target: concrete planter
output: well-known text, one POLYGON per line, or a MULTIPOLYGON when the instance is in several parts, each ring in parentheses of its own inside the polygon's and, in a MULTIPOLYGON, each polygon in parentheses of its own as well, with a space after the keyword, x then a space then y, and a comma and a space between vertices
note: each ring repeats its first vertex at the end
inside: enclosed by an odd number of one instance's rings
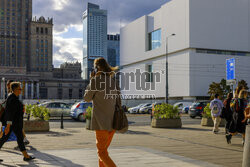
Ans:
POLYGON ((27 121, 25 119, 23 126, 25 132, 48 132, 50 128, 49 125, 49 121, 47 121, 33 120, 27 121))
POLYGON ((180 128, 182 127, 182 123, 180 118, 178 119, 159 119, 153 118, 151 123, 151 127, 156 128, 180 128))
POLYGON ((91 120, 87 119, 86 119, 86 123, 85 128, 88 130, 90 130, 91 126, 91 120))
MULTIPOLYGON (((214 125, 212 118, 205 118, 203 117, 201 121, 201 125, 204 126, 213 127, 214 125)), ((224 127, 226 123, 227 122, 223 119, 222 118, 220 125, 220 127, 224 127)))

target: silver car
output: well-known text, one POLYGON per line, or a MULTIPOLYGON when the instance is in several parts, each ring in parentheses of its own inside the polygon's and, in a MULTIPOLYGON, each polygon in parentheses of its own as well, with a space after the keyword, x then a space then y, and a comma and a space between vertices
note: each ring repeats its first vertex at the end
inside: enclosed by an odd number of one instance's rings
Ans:
POLYGON ((71 108, 70 116, 71 116, 74 120, 85 121, 84 114, 89 106, 92 107, 92 103, 82 102, 77 102, 79 103, 75 103, 71 108))
POLYGON ((43 106, 47 108, 49 113, 50 117, 57 117, 61 116, 62 112, 63 114, 63 116, 70 116, 70 107, 67 103, 61 102, 44 102, 46 103, 42 103, 37 106, 43 106))

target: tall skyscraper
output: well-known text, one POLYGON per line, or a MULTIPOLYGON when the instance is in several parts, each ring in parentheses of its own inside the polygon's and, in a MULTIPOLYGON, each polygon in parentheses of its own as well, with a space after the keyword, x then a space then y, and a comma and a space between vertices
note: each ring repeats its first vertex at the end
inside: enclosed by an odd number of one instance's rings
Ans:
POLYGON ((95 59, 99 57, 103 57, 107 60, 107 10, 102 10, 98 5, 90 3, 87 4, 87 9, 83 14, 83 51, 82 72, 82 78, 85 79, 89 79, 89 75, 93 67, 94 58, 95 59))
POLYGON ((118 34, 114 35, 107 35, 107 49, 108 61, 111 66, 116 67, 114 66, 119 66, 120 58, 120 35, 118 34))
POLYGON ((29 23, 32 17, 32 0, 0 0, 0 57, 0 66, 24 67, 28 64, 29 58, 29 31, 30 33, 29 23))

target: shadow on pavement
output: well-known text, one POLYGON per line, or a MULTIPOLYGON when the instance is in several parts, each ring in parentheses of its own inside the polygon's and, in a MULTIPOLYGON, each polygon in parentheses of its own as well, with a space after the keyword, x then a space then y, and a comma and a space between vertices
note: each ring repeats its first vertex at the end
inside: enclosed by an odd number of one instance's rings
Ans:
MULTIPOLYGON (((71 161, 70 160, 55 156, 56 155, 53 155, 45 153, 39 151, 35 148, 31 146, 25 146, 30 149, 33 154, 36 158, 35 160, 28 162, 29 164, 29 166, 36 167, 49 165, 53 165, 57 166, 59 165, 66 166, 83 167, 85 166, 83 165, 76 164, 71 161), (39 159, 47 163, 46 165, 43 164, 35 161, 39 159)), ((21 166, 28 166, 26 165, 18 164, 16 165, 21 166)))
POLYGON ((28 132, 25 134, 45 134, 49 137, 62 137, 67 136, 71 136, 74 135, 70 133, 72 132, 67 133, 63 132, 56 132, 51 131, 47 132, 28 132))
POLYGON ((178 130, 187 130, 200 131, 213 131, 209 129, 196 128, 188 127, 183 127, 180 129, 175 129, 178 130))
POLYGON ((143 135, 148 135, 152 133, 140 131, 135 131, 129 130, 124 134, 130 134, 143 135))

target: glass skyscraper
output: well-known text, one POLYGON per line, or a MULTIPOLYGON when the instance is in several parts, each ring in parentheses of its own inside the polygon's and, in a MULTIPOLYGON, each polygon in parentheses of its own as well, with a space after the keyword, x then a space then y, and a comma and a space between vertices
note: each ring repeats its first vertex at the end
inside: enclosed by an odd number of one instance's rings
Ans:
POLYGON ((120 35, 118 34, 114 35, 107 35, 108 45, 107 44, 107 49, 108 61, 111 66, 116 67, 114 66, 119 66, 120 64, 120 35))
POLYGON ((102 10, 98 5, 90 3, 87 4, 87 9, 83 14, 83 51, 82 72, 82 78, 85 79, 89 79, 89 75, 93 67, 94 58, 95 59, 99 57, 104 57, 107 61, 107 10, 102 10))

